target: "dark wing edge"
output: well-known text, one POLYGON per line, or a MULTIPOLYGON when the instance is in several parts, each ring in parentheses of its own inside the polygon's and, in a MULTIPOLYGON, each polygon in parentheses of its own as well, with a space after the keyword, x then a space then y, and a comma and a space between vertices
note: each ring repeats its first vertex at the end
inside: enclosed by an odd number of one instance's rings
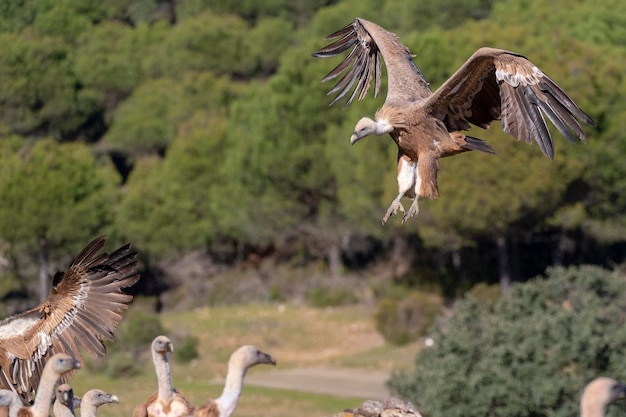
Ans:
MULTIPOLYGON (((4 320, 2 324, 15 320, 27 319, 31 322, 30 327, 36 329, 37 340, 24 340, 22 344, 29 344, 30 358, 11 357, 9 369, 0 369, 0 384, 18 393, 25 403, 29 402, 39 383, 45 362, 56 353, 64 352, 83 362, 78 345, 94 357, 103 357, 106 353, 105 340, 113 341, 115 330, 133 297, 121 290, 132 286, 139 280, 137 254, 128 243, 110 254, 100 253, 106 240, 105 236, 100 236, 87 245, 73 261, 48 298, 37 307, 4 320)), ((72 371, 63 375, 61 383, 67 382, 74 375, 72 371)))
POLYGON ((359 80, 344 107, 348 106, 358 94, 358 100, 362 100, 367 95, 373 77, 375 81, 374 97, 377 97, 380 90, 382 73, 381 68, 381 58, 380 51, 370 35, 357 18, 354 22, 327 36, 326 39, 335 41, 315 52, 312 56, 322 58, 332 57, 340 54, 353 47, 352 51, 332 70, 322 79, 322 83, 336 78, 346 71, 343 76, 327 94, 329 95, 338 92, 337 96, 331 101, 330 106, 334 104, 348 93, 353 87, 357 79, 359 80))

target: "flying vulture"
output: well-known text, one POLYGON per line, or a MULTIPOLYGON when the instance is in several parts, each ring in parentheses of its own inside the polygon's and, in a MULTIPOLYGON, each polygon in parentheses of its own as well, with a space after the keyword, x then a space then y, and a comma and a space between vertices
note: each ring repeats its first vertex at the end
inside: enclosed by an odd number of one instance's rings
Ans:
POLYGON ((192 417, 230 417, 236 407, 241 394, 245 375, 248 369, 259 364, 267 364, 275 366, 276 362, 270 355, 261 351, 253 345, 245 345, 237 349, 231 356, 229 360, 227 374, 224 389, 219 399, 211 400, 204 405, 195 409, 192 417))
POLYGON ((162 335, 156 337, 151 344, 151 351, 157 377, 157 381, 158 391, 149 398, 145 404, 141 404, 136 406, 133 412, 133 417, 182 417, 191 415, 193 408, 183 394, 173 387, 170 366, 167 354, 173 351, 173 345, 168 337, 162 335))
POLYGON ((354 88, 345 105, 349 105, 356 96, 360 100, 365 97, 373 78, 375 82, 374 97, 379 93, 381 82, 381 59, 385 61, 388 79, 387 95, 384 104, 375 114, 375 120, 365 117, 358 121, 351 138, 352 145, 366 136, 389 134, 398 147, 398 180, 399 192, 383 217, 383 224, 399 210, 405 212, 400 200, 404 196, 415 199, 402 218, 403 222, 418 214, 418 197, 438 198, 437 174, 440 158, 472 150, 495 153, 486 142, 461 133, 474 125, 487 129, 494 120, 501 120, 503 130, 518 140, 524 139, 529 144, 534 139, 544 154, 553 160, 554 154, 552 139, 544 115, 552 122, 563 136, 571 142, 586 141, 587 137, 579 121, 594 127, 594 121, 574 103, 570 97, 540 69, 520 54, 504 50, 485 47, 479 49, 442 85, 433 94, 428 83, 414 62, 408 48, 400 43, 396 35, 369 21, 357 17, 354 22, 328 36, 332 43, 314 53, 314 57, 332 57, 353 48, 346 58, 322 79, 323 83, 344 74, 328 94, 339 92, 330 105, 335 103, 354 88))
MULTIPOLYGON (((78 345, 92 356, 101 357, 107 352, 103 340, 113 341, 116 328, 133 297, 122 292, 122 288, 128 288, 138 281, 136 253, 127 244, 110 254, 101 253, 106 237, 98 237, 86 246, 72 262, 65 273, 56 275, 51 293, 47 299, 34 308, 7 318, 0 322, 0 387, 15 391, 26 405, 30 401, 33 393, 37 391, 44 363, 56 353, 64 352, 82 362, 78 345)), ((61 378, 62 383, 67 382, 71 376, 71 372, 61 378)))

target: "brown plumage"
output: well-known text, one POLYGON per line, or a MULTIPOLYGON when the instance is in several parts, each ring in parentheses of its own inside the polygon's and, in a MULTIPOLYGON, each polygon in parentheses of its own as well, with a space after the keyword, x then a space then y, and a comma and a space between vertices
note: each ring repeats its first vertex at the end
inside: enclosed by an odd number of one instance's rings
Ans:
POLYGON ((244 379, 248 369, 259 364, 267 364, 275 366, 276 362, 270 355, 261 351, 253 345, 246 345, 237 349, 231 356, 229 360, 227 374, 224 388, 221 396, 217 399, 208 401, 206 404, 195 409, 193 417, 229 417, 235 409, 242 391, 244 379))
POLYGON ((158 391, 151 396, 144 404, 137 405, 133 412, 133 417, 180 417, 189 415, 193 412, 193 408, 183 394, 173 387, 169 362, 167 354, 173 351, 173 345, 168 337, 161 335, 154 339, 151 346, 151 350, 157 378, 158 391))
POLYGON ((603 417, 607 406, 618 399, 622 399, 626 397, 626 386, 610 378, 604 377, 598 377, 587 384, 581 397, 580 406, 580 411, 581 417, 603 417))
POLYGON ((108 404, 119 404, 119 398, 115 395, 107 393, 99 389, 92 389, 85 393, 82 398, 78 398, 79 402, 78 406, 81 410, 80 417, 96 417, 98 408, 103 405, 108 404))
POLYGON ((54 417, 71 417, 75 416, 74 405, 74 399, 75 401, 74 393, 72 387, 68 384, 59 384, 56 389, 56 397, 53 406, 54 417))
MULTIPOLYGON (((92 356, 101 357, 107 352, 103 340, 113 340, 115 329, 133 297, 121 291, 133 285, 138 281, 136 253, 127 244, 110 254, 100 253, 105 243, 105 237, 99 237, 86 246, 70 265, 64 274, 57 274, 50 296, 35 308, 14 315, 0 322, 0 387, 15 390, 26 404, 37 389, 43 365, 48 358, 59 352, 65 352, 82 361, 78 345, 92 356)), ((71 376, 71 372, 61 379, 65 383, 71 376)))
MULTIPOLYGON (((21 406, 17 411, 17 417, 45 417, 49 416, 50 406, 57 382, 65 373, 80 369, 81 364, 69 355, 62 353, 57 353, 47 360, 43 369, 33 404, 30 406, 21 406)), ((10 408, 9 412, 12 417, 12 413, 10 408)))
POLYGON ((594 127, 594 121, 578 107, 564 91, 536 66, 519 54, 495 48, 480 48, 440 87, 433 93, 424 77, 414 62, 408 48, 400 43, 396 35, 369 21, 358 18, 353 22, 326 38, 335 41, 315 53, 314 57, 332 57, 353 48, 349 55, 321 81, 327 81, 344 74, 328 94, 338 92, 331 106, 354 88, 345 105, 348 106, 356 96, 360 100, 364 98, 374 78, 375 83, 374 96, 379 93, 381 82, 381 59, 385 61, 388 79, 388 89, 385 104, 376 112, 375 119, 363 118, 357 123, 351 139, 352 144, 367 136, 389 134, 398 147, 398 176, 399 194, 392 203, 383 219, 383 225, 389 217, 404 209, 400 201, 403 196, 415 199, 403 218, 403 222, 418 214, 418 197, 438 198, 437 174, 440 158, 472 150, 494 153, 493 149, 482 140, 461 133, 472 125, 488 128, 494 120, 501 120, 503 130, 518 140, 522 139, 529 143, 535 140, 544 154, 553 160, 554 154, 552 139, 543 115, 547 116, 564 137, 573 142, 579 139, 585 143, 587 137, 579 121, 594 127))
POLYGON ((370 400, 366 401, 358 408, 344 410, 343 412, 337 414, 337 417, 422 417, 420 414, 411 403, 397 398, 391 398, 384 401, 376 401, 370 400))

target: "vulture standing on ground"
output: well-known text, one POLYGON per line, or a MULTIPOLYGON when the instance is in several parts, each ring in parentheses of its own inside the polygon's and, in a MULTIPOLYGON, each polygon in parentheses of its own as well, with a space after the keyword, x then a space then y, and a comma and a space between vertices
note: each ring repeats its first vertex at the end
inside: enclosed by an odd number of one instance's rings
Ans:
POLYGON ((98 408, 103 405, 112 403, 119 404, 119 399, 116 395, 110 394, 98 389, 93 389, 86 392, 79 400, 79 406, 81 410, 80 417, 96 417, 98 408))
MULTIPOLYGON (((11 400, 12 406, 9 407, 9 417, 14 417, 19 415, 19 417, 48 417, 56 383, 65 373, 80 369, 81 365, 79 361, 76 360, 69 355, 62 353, 57 353, 47 360, 43 369, 33 404, 29 406, 21 404, 21 401, 17 401, 18 395, 11 390, 13 399, 11 400)), ((9 392, 9 390, 5 390, 1 392, 9 392)))
POLYGON ((75 398, 74 393, 72 387, 68 384, 61 384, 57 386, 56 393, 56 398, 53 407, 54 417, 75 417, 74 404, 75 398))
POLYGON ((212 400, 202 406, 196 408, 193 414, 194 417, 229 417, 236 408, 242 389, 245 376, 248 369, 259 364, 267 364, 275 366, 276 362, 270 355, 261 351, 253 345, 246 345, 237 349, 231 356, 229 360, 227 374, 224 388, 222 394, 218 399, 212 400))
POLYGON ((484 47, 479 49, 440 87, 433 94, 428 83, 414 62, 408 48, 401 44, 396 35, 369 21, 357 17, 354 22, 326 37, 335 41, 315 53, 313 57, 331 57, 353 48, 346 58, 321 81, 328 81, 346 72, 328 94, 339 92, 331 104, 337 102, 356 85, 345 106, 350 104, 357 95, 359 100, 365 97, 373 77, 375 82, 374 97, 378 94, 381 82, 381 58, 385 61, 388 78, 388 89, 385 102, 375 115, 375 121, 365 117, 358 121, 351 138, 352 145, 366 136, 389 134, 398 147, 398 178, 399 193, 388 209, 383 219, 383 224, 399 210, 405 212, 400 200, 404 196, 415 199, 403 218, 403 222, 418 214, 418 197, 438 198, 437 174, 440 158, 472 150, 495 153, 486 142, 461 133, 474 125, 487 129, 494 120, 501 120, 503 130, 518 140, 524 139, 529 144, 534 139, 544 154, 553 160, 554 154, 552 139, 544 117, 544 113, 562 134, 571 142, 586 141, 587 137, 578 120, 595 127, 594 121, 578 107, 564 91, 536 66, 521 55, 504 50, 484 47))
POLYGON ((626 386, 610 378, 604 377, 598 377, 587 384, 581 397, 580 406, 580 411, 581 417, 603 417, 607 406, 618 399, 622 399, 626 397, 626 386))
POLYGON ((173 387, 170 366, 167 354, 173 351, 173 345, 168 337, 161 335, 154 339, 151 346, 151 351, 157 377, 158 391, 149 398, 145 404, 141 404, 136 406, 133 412, 133 417, 179 417, 186 416, 192 413, 193 408, 183 394, 173 387))
MULTIPOLYGON (((100 253, 105 243, 105 237, 98 237, 88 245, 73 261, 65 273, 59 273, 55 276, 51 293, 47 299, 35 308, 14 315, 0 322, 0 388, 10 389, 18 393, 25 405, 31 400, 32 393, 36 392, 44 362, 57 352, 65 352, 83 362, 77 346, 80 346, 93 356, 102 357, 107 352, 103 340, 113 340, 116 328, 133 297, 122 292, 123 288, 130 287, 138 281, 136 253, 127 244, 110 254, 100 253)), ((71 372, 62 378, 63 383, 71 377, 71 372)))

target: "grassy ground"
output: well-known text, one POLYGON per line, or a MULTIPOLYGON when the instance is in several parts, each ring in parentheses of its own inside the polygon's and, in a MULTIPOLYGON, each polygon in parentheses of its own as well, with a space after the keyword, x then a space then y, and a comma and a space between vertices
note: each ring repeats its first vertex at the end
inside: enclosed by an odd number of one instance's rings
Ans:
MULTIPOLYGON (((174 385, 186 394, 193 404, 199 404, 220 394, 229 356, 234 349, 243 344, 253 344, 275 357, 279 368, 304 367, 350 367, 391 371, 400 368, 411 368, 418 345, 414 344, 400 348, 386 345, 374 328, 370 313, 360 306, 320 309, 303 306, 269 304, 228 307, 207 307, 184 313, 170 313, 161 315, 161 321, 174 341, 179 337, 193 335, 199 339, 200 357, 188 364, 172 363, 174 385)), ((351 399, 292 391, 246 386, 235 415, 243 417, 261 416, 290 417, 295 410, 308 416, 330 415, 347 407, 358 405, 363 399, 357 398, 351 399)), ((146 357, 142 364, 142 375, 126 378, 113 379, 89 369, 89 364, 71 381, 76 394, 81 395, 88 389, 97 387, 120 396, 121 404, 102 407, 99 413, 100 417, 131 415, 134 405, 144 401, 157 387, 150 358, 146 357)), ((249 373, 264 372, 263 366, 252 368, 249 373)))

